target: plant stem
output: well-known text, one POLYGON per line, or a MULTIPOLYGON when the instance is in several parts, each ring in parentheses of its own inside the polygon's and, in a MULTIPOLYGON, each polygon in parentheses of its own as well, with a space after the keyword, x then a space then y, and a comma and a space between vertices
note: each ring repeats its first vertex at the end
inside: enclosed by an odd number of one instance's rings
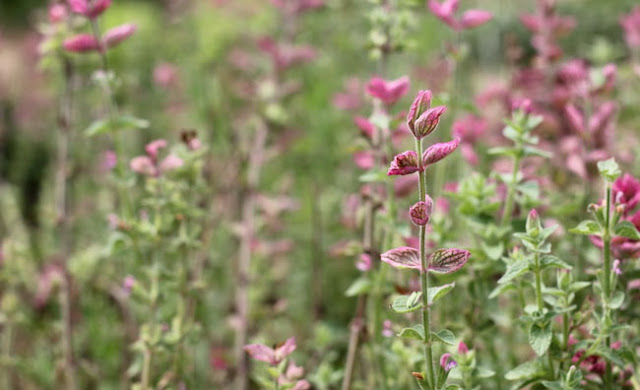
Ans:
MULTIPOLYGON (((539 313, 542 313, 544 309, 544 303, 542 293, 542 271, 540 268, 540 264, 539 253, 535 251, 534 255, 535 271, 536 298, 539 313)), ((555 376, 554 371, 554 367, 552 358, 551 354, 547 351, 546 353, 548 358, 549 368, 551 373, 551 377, 554 378, 555 376)))
POLYGON ((143 357, 143 365, 141 377, 141 386, 142 390, 149 390, 149 385, 151 373, 152 354, 150 349, 146 344, 143 357))
POLYGON ((347 357, 344 378, 343 376, 342 390, 349 390, 352 382, 355 363, 360 335, 364 322, 364 315, 367 296, 363 294, 358 297, 356 313, 351 325, 347 357))
MULTIPOLYGON (((430 309, 428 299, 428 292, 429 282, 427 269, 428 267, 425 248, 426 244, 426 226, 422 225, 419 229, 419 251, 422 269, 421 274, 422 308, 422 319, 425 337, 424 346, 425 363, 427 366, 427 380, 430 388, 434 389, 436 384, 433 363, 432 349, 430 329, 430 309)), ((416 138, 416 146, 418 158, 419 174, 419 201, 426 201, 426 180, 422 160, 422 141, 416 138)))
POLYGON ((521 159, 521 155, 519 152, 514 158, 514 166, 511 179, 508 187, 508 191, 504 209, 501 222, 501 226, 503 227, 510 223, 511 221, 513 210, 516 185, 517 176, 520 169, 521 159))
POLYGON ((253 143, 248 160, 246 188, 247 192, 242 211, 242 225, 244 230, 239 252, 237 275, 236 304, 236 309, 238 317, 238 324, 236 329, 235 354, 237 369, 235 384, 235 390, 243 390, 247 389, 248 366, 246 356, 243 348, 247 343, 249 306, 250 269, 253 252, 252 247, 252 240, 255 233, 255 193, 258 187, 268 130, 267 125, 259 119, 256 122, 256 131, 254 135, 253 143))
MULTIPOLYGON (((610 249, 611 237, 611 222, 610 218, 611 212, 611 186, 608 181, 606 184, 606 193, 605 200, 606 204, 605 215, 605 230, 603 236, 604 267, 603 286, 603 320, 609 316, 609 300, 611 296, 611 253, 610 249)), ((606 367, 604 381, 605 389, 612 389, 612 367, 610 362, 606 360, 606 367)), ((611 340, 610 336, 607 336, 605 341, 608 348, 611 346, 611 340)))
POLYGON ((62 315, 63 328, 62 341, 64 364, 66 387, 69 390, 76 390, 78 389, 75 363, 73 355, 72 322, 71 315, 70 277, 65 270, 65 273, 60 291, 60 300, 62 315))

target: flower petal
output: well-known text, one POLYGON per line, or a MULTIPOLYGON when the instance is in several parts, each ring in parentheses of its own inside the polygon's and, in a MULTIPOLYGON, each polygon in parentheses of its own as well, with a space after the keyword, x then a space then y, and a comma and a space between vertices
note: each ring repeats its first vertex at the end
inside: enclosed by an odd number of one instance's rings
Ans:
POLYGON ((429 147, 423 154, 423 164, 425 167, 429 165, 433 164, 441 160, 449 155, 455 151, 459 145, 460 141, 460 137, 457 137, 451 141, 445 143, 441 143, 435 144, 429 147))

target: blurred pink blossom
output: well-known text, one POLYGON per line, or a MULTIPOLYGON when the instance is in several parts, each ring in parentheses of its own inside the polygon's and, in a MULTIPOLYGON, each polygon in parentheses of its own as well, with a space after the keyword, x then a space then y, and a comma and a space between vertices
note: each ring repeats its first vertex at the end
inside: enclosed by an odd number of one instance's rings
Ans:
POLYGON ((436 0, 428 0, 428 9, 439 19, 451 27, 452 29, 457 31, 474 28, 486 23, 494 17, 489 11, 473 9, 465 11, 459 19, 456 19, 455 13, 457 12, 459 5, 459 0, 444 0, 442 3, 436 0))
POLYGON ((273 366, 277 365, 281 362, 296 349, 296 342, 294 336, 288 339, 281 345, 275 348, 271 348, 265 345, 259 344, 254 344, 246 345, 244 349, 252 358, 261 361, 266 362, 273 366))
POLYGON ((89 34, 80 34, 71 37, 64 40, 63 45, 64 49, 71 52, 83 53, 100 50, 100 44, 95 38, 95 37, 89 34))
POLYGON ((378 77, 373 77, 366 86, 366 92, 371 96, 380 100, 385 104, 390 106, 394 104, 403 96, 408 92, 410 83, 408 76, 404 76, 395 80, 388 81, 378 77))
POLYGON ((97 18, 101 14, 111 5, 111 0, 68 0, 68 3, 72 11, 76 13, 81 14, 88 18, 93 19, 97 18))
POLYGON ((129 37, 134 34, 137 29, 137 25, 128 23, 130 24, 124 24, 110 29, 105 32, 103 39, 104 43, 107 48, 111 48, 116 46, 120 43, 125 40, 129 37))
POLYGON ((155 84, 160 87, 164 88, 168 88, 172 87, 176 85, 178 81, 178 69, 173 64, 164 62, 159 64, 155 66, 153 73, 153 79, 155 84))
POLYGON ((52 23, 58 23, 66 19, 67 15, 67 9, 64 5, 59 3, 55 3, 50 6, 48 11, 49 21, 52 23))
POLYGON ((162 139, 161 139, 150 142, 145 148, 147 155, 145 156, 138 156, 132 159, 130 163, 131 170, 138 173, 149 176, 159 176, 167 172, 181 167, 184 163, 182 159, 171 153, 166 156, 163 160, 159 161, 158 158, 159 151, 167 146, 167 142, 162 139))
POLYGON ((620 22, 625 34, 625 39, 628 46, 632 49, 636 49, 640 48, 640 5, 638 5, 628 14, 621 17, 620 22))

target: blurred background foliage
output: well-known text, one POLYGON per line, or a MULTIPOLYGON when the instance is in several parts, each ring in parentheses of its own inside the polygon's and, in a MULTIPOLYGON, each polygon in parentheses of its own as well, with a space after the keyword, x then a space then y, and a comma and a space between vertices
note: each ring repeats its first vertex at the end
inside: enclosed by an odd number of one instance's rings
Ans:
MULTIPOLYGON (((367 17, 367 0, 329 0, 325 9, 304 19, 296 41, 314 46, 319 54, 314 62, 293 71, 292 77, 304 86, 283 110, 291 118, 293 139, 288 150, 265 166, 261 182, 265 194, 283 190, 299 201, 300 209, 284 218, 286 229, 277 235, 291 239, 295 245, 285 264, 268 258, 255 260, 255 273, 269 275, 280 283, 259 283, 251 294, 260 301, 252 312, 252 334, 259 330, 265 340, 281 340, 294 333, 302 340, 300 357, 314 362, 320 369, 329 349, 343 354, 354 302, 344 297, 345 290, 358 273, 351 260, 330 258, 328 249, 343 239, 356 237, 340 224, 344 194, 357 192, 360 186, 351 159, 355 132, 350 115, 333 107, 332 98, 352 76, 358 77, 361 83, 377 72, 376 62, 367 56, 367 39, 371 27, 367 17), (272 308, 282 298, 288 303, 285 312, 272 308), (316 326, 299 326, 310 323, 320 318, 316 326)), ((145 143, 160 137, 177 141, 180 129, 193 128, 210 148, 212 158, 230 156, 237 130, 234 115, 243 103, 231 90, 229 56, 236 47, 253 48, 255 37, 271 34, 279 29, 275 12, 268 1, 240 0, 146 1, 114 0, 112 9, 102 19, 104 29, 126 22, 136 22, 139 31, 125 44, 109 52, 110 65, 121 79, 115 97, 123 110, 151 122, 150 128, 128 136, 127 149, 132 156, 141 153, 145 143), (166 90, 154 85, 154 68, 165 61, 179 68, 180 89, 166 90)), ((46 0, 0 0, 0 182, 3 186, 0 208, 5 209, 0 234, 39 242, 28 250, 45 252, 54 245, 50 203, 56 120, 55 93, 61 82, 54 64, 38 64, 38 27, 46 18, 46 0)), ((492 23, 458 37, 420 6, 404 55, 392 57, 387 78, 413 74, 444 53, 444 41, 466 39, 469 52, 462 66, 460 88, 467 101, 489 80, 509 78, 506 41, 532 55, 529 33, 521 26, 517 15, 534 7, 533 1, 519 0, 462 1, 463 7, 479 6, 496 14, 492 23)), ((575 16, 578 27, 561 41, 567 55, 585 57, 597 65, 623 60, 627 53, 617 18, 637 4, 637 0, 559 0, 558 14, 575 16)), ((232 313, 233 267, 236 245, 228 223, 215 232, 209 251, 208 288, 202 291, 203 310, 197 314, 210 343, 197 350, 200 376, 209 377, 209 348, 213 345, 228 346, 233 336, 227 317, 232 313)), ((94 389, 117 389, 120 352, 127 348, 118 329, 104 325, 118 322, 118 313, 102 293, 89 288, 83 291, 81 311, 84 323, 75 342, 87 361, 99 362, 99 367, 85 367, 87 372, 109 373, 94 389)), ((76 254, 70 265, 80 284, 99 278, 105 221, 88 212, 75 218, 76 254)), ((73 156, 78 171, 73 173, 71 183, 77 201, 104 216, 108 210, 108 202, 100 191, 96 158, 101 151, 80 135, 73 156)), ((29 348, 38 351, 24 368, 35 387, 48 388, 55 382, 55 349, 49 349, 51 338, 43 335, 56 310, 52 313, 24 310, 29 328, 20 330, 25 334, 40 334, 29 348)), ((88 76, 98 63, 97 56, 74 57, 80 73, 88 76)), ((84 80, 78 94, 81 101, 92 102, 101 100, 94 86, 84 80)), ((84 130, 96 113, 85 112, 78 114, 77 126, 84 130)), ((432 76, 412 78, 412 90, 433 87, 425 82, 432 76)), ((632 101, 624 102, 623 118, 639 114, 632 101)), ((22 276, 34 284, 37 264, 22 276)), ((210 172, 214 182, 226 172, 210 172)), ((400 106, 408 106, 408 96, 400 106)))

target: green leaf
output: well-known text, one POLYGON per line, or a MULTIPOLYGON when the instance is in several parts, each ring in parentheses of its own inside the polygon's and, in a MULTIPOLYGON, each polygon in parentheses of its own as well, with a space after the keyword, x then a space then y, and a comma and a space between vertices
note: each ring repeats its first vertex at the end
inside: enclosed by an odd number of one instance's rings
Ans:
POLYGON ((516 289, 514 285, 512 284, 500 284, 491 292, 488 298, 492 299, 505 292, 510 290, 514 290, 516 289))
POLYGON ((569 230, 570 232, 575 234, 590 235, 601 235, 600 228, 596 222, 592 220, 584 220, 576 227, 569 230))
POLYGON ((404 328, 398 335, 398 336, 409 339, 414 339, 423 341, 425 340, 425 336, 424 329, 422 325, 416 325, 410 328, 404 328))
POLYGON ((615 181, 621 174, 620 168, 613 157, 605 161, 601 161, 597 163, 598 169, 601 176, 608 181, 611 182, 615 181))
POLYGON ((541 382, 546 388, 554 390, 564 390, 566 389, 562 386, 562 382, 558 381, 550 382, 552 381, 543 381, 541 382))
POLYGON ((110 119, 94 121, 85 131, 85 135, 90 137, 101 134, 107 133, 111 133, 122 130, 133 129, 141 129, 149 127, 149 121, 131 116, 119 116, 121 117, 110 119))
POLYGON ((428 302, 430 306, 436 301, 443 297, 450 291, 455 287, 455 282, 451 282, 453 283, 442 285, 443 286, 432 287, 428 288, 428 302))
POLYGON ((439 342, 450 345, 455 345, 456 340, 454 334, 450 331, 447 328, 436 333, 435 332, 431 332, 434 341, 439 342))
POLYGON ((544 255, 542 259, 542 268, 551 267, 571 270, 572 266, 555 256, 551 255, 544 255))
POLYGON ((609 307, 613 309, 619 309, 622 305, 624 301, 625 295, 622 291, 618 291, 611 299, 609 302, 609 307))
POLYGON ((370 292, 371 284, 370 280, 364 277, 362 277, 355 280, 350 286, 345 293, 346 296, 351 297, 360 295, 370 292))
POLYGON ((536 360, 532 360, 519 365, 505 374, 505 379, 510 380, 523 380, 535 378, 544 375, 545 373, 536 360))
POLYGON ((569 285, 568 291, 571 292, 576 292, 584 288, 591 286, 591 282, 581 281, 583 282, 580 281, 576 282, 575 282, 569 285))
POLYGON ((640 240, 640 234, 633 223, 623 220, 616 225, 614 229, 614 235, 629 238, 635 240, 640 240))
POLYGON ((487 244, 483 241, 481 244, 483 252, 486 254, 489 259, 494 260, 499 260, 501 257, 504 251, 504 246, 502 242, 497 243, 499 244, 493 245, 489 245, 487 244))
POLYGON ((396 298, 393 302, 391 306, 392 310, 397 313, 406 313, 414 311, 422 307, 422 303, 419 298, 420 298, 421 294, 420 292, 415 292, 409 295, 403 295, 396 298), (417 295, 417 299, 415 298, 417 295), (416 294, 416 296, 413 295, 416 294))
POLYGON ((541 326, 536 323, 533 323, 529 330, 529 343, 538 356, 542 356, 546 352, 550 345, 552 340, 552 332, 548 323, 543 326, 541 326))
POLYGON ((477 367, 474 372, 474 376, 480 379, 484 379, 493 377, 496 373, 494 371, 483 367, 477 367))
POLYGON ((386 171, 378 170, 373 170, 365 173, 360 176, 359 179, 360 182, 368 183, 375 182, 385 182, 389 180, 389 177, 386 173, 386 171))
POLYGON ((509 265, 506 272, 498 281, 499 284, 503 284, 507 283, 529 271, 529 261, 525 259, 519 260, 509 265))
POLYGON ((551 158, 552 154, 544 150, 534 147, 529 146, 525 146, 524 149, 524 155, 527 156, 539 156, 545 158, 551 158))

